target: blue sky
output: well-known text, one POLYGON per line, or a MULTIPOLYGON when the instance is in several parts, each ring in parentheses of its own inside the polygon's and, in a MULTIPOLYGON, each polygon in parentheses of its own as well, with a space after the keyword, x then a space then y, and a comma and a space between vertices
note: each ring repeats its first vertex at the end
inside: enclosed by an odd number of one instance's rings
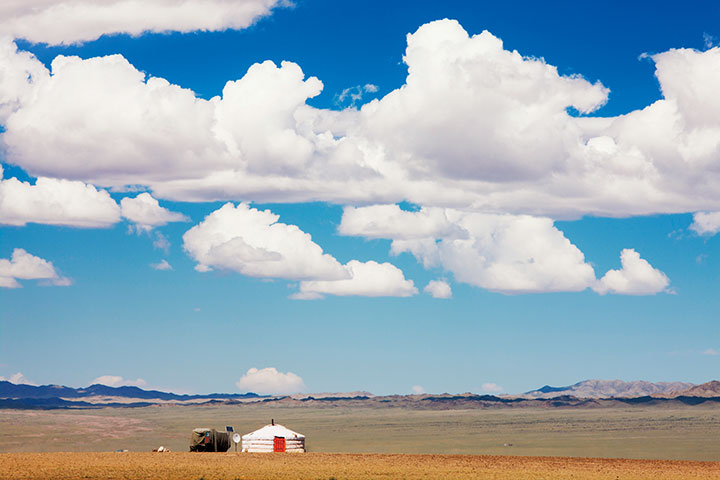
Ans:
MULTIPOLYGON (((602 5, 454 2, 365 2, 361 7, 339 2, 300 0, 290 7, 259 0, 233 2, 256 8, 260 16, 213 1, 228 23, 217 23, 211 12, 178 12, 161 0, 134 21, 92 25, 87 4, 80 0, 48 12, 51 24, 24 7, 5 7, 0 24, 0 115, 3 173, 0 197, 0 286, 0 316, 0 376, 21 381, 82 386, 94 380, 187 392, 254 390, 264 392, 367 390, 377 394, 413 392, 520 392, 547 384, 566 385, 588 378, 703 382, 716 378, 720 348, 717 284, 720 270, 719 107, 720 8, 707 2, 606 3, 602 5), (444 282, 436 297, 425 291, 430 281, 444 282), (171 269, 155 269, 163 260, 171 269)), ((112 0, 99 13, 117 19, 125 3, 112 0)))

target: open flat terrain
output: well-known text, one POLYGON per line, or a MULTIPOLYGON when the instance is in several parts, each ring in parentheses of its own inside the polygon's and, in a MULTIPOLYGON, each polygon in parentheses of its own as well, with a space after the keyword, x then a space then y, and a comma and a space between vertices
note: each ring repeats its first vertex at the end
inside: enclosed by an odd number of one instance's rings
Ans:
POLYGON ((717 405, 674 408, 642 407, 588 409, 510 409, 412 410, 397 408, 309 408, 260 404, 256 405, 186 406, 165 406, 138 408, 109 408, 94 410, 0 410, 0 452, 32 452, 83 451, 110 452, 119 449, 148 452, 162 445, 176 452, 187 452, 190 433, 194 427, 211 427, 220 429, 232 424, 239 433, 247 433, 269 423, 271 419, 307 436, 307 448, 311 452, 445 454, 626 458, 644 459, 720 461, 720 409, 717 405))
POLYGON ((711 479, 720 478, 720 462, 702 462, 594 459, 582 458, 492 456, 351 454, 310 453, 306 454, 180 453, 40 453, 0 454, 0 478, 7 480, 32 480, 117 479, 140 480, 190 479, 221 480, 251 479, 260 480, 303 479, 342 480, 391 479, 495 479, 499 480, 548 479, 619 479, 628 480, 651 479, 660 480, 711 479))
POLYGON ((187 479, 191 480, 280 479, 477 479, 720 479, 720 462, 699 460, 720 460, 720 409, 716 405, 675 408, 515 409, 417 410, 397 408, 305 408, 260 404, 256 405, 172 406, 86 410, 0 410, 0 480, 68 479, 187 479), (243 434, 270 422, 270 418, 307 435, 308 454, 187 453, 190 430, 201 425, 220 429, 230 424, 243 434), (171 448, 172 453, 150 453, 160 445, 171 448), (118 448, 131 451, 115 453, 118 448))

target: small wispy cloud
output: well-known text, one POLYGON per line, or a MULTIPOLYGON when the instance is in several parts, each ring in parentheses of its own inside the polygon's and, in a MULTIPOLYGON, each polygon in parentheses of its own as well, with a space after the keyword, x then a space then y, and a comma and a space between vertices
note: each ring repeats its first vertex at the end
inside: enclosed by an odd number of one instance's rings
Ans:
POLYGON ((167 254, 171 245, 167 237, 157 230, 155 233, 155 238, 153 241, 153 247, 162 250, 167 254))
POLYGON ((334 102, 336 106, 346 108, 351 107, 355 107, 358 102, 362 100, 364 94, 372 94, 378 92, 378 86, 373 84, 366 84, 364 85, 358 85, 344 89, 341 93, 335 95, 334 102))
POLYGON ((147 382, 140 378, 133 380, 125 379, 121 376, 111 375, 104 375, 93 379, 90 383, 91 385, 100 384, 112 387, 129 386, 133 386, 142 387, 147 386, 147 382))
POLYGON ((164 259, 163 258, 160 262, 156 263, 152 263, 151 262, 150 267, 156 270, 164 271, 173 270, 173 267, 164 259))
POLYGON ((488 382, 489 383, 484 383, 481 385, 481 389, 483 392, 492 393, 498 393, 504 391, 504 388, 496 383, 488 382))
POLYGON ((703 41, 706 48, 708 49, 712 48, 720 43, 716 37, 707 33, 708 32, 704 32, 703 35, 703 41))
POLYGON ((25 377, 22 373, 18 372, 11 375, 7 378, 0 375, 0 381, 7 381, 14 384, 22 384, 36 386, 37 384, 32 382, 25 377))
POLYGON ((720 350, 718 350, 711 348, 709 348, 702 352, 703 355, 715 356, 720 355, 720 350))
POLYGON ((423 387, 420 385, 415 385, 411 387, 412 392, 415 394, 422 394, 426 393, 424 387, 423 387))

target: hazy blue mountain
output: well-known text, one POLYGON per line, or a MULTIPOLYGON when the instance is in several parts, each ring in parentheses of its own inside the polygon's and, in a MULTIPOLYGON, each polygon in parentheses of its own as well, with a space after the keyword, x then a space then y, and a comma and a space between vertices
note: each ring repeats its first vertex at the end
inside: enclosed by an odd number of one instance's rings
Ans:
POLYGON ((37 386, 21 384, 16 384, 6 381, 0 381, 0 398, 19 399, 79 398, 94 397, 116 397, 140 399, 187 401, 191 400, 214 399, 235 399, 256 398, 261 397, 255 393, 235 394, 215 393, 204 395, 181 395, 173 393, 153 390, 144 390, 138 387, 130 386, 113 387, 99 384, 95 384, 84 388, 75 388, 57 385, 49 385, 37 386))

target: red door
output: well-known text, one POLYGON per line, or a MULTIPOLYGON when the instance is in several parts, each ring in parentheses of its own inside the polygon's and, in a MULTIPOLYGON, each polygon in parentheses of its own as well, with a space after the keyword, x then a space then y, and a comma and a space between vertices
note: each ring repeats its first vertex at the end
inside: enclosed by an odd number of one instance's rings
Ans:
POLYGON ((278 436, 274 437, 274 452, 285 452, 286 450, 286 439, 283 437, 276 437, 278 436))

